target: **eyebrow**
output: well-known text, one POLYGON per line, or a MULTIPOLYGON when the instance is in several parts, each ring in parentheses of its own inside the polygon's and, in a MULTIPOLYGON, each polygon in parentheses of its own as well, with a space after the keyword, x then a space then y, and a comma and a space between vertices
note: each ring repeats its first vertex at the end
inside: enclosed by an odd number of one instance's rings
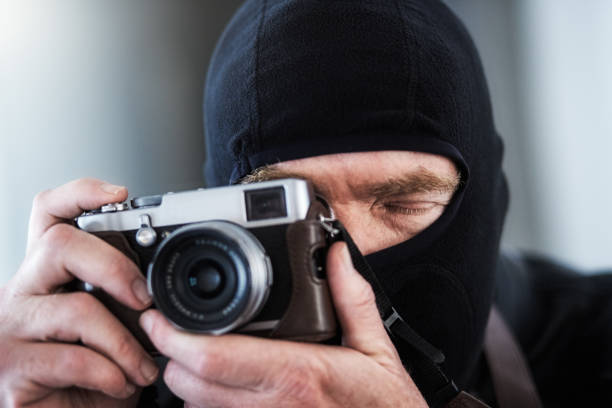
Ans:
MULTIPOLYGON (((351 189, 356 197, 364 199, 372 197, 377 197, 382 198, 402 195, 424 193, 454 193, 459 187, 461 183, 461 175, 458 173, 453 177, 440 176, 421 166, 417 171, 403 174, 397 177, 390 178, 382 182, 362 183, 355 185, 351 185, 351 189)), ((285 178, 297 178, 304 179, 311 182, 316 193, 326 197, 331 197, 331 192, 328 186, 317 183, 309 177, 298 172, 291 172, 275 168, 272 166, 265 166, 257 169, 239 181, 242 184, 275 180, 285 178)))
POLYGON ((434 192, 439 193, 454 193, 458 188, 460 181, 459 174, 454 178, 439 176, 424 168, 420 168, 417 172, 408 173, 395 178, 391 178, 381 182, 360 184, 354 187, 354 192, 357 197, 387 197, 405 194, 430 193, 434 192))

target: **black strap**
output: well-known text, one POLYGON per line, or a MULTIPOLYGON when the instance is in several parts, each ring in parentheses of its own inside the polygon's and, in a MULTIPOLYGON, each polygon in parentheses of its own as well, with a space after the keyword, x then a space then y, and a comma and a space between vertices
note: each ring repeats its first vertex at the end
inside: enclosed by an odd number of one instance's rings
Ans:
POLYGON ((444 362, 445 357, 442 352, 429 343, 410 327, 393 307, 391 302, 375 274, 372 270, 346 230, 339 221, 335 220, 332 226, 339 231, 340 238, 346 242, 355 268, 370 284, 375 294, 377 307, 386 328, 395 345, 404 365, 427 401, 430 407, 443 407, 458 395, 459 391, 454 382, 444 374, 439 365, 444 362))

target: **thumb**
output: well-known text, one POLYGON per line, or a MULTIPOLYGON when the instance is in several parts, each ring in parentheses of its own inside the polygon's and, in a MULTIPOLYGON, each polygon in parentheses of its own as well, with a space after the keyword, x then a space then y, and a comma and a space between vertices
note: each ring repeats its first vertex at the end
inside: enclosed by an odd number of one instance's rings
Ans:
POLYGON ((386 332, 376 306, 374 293, 370 285, 354 268, 346 243, 337 241, 329 250, 327 260, 327 270, 328 280, 337 315, 343 330, 343 341, 345 346, 355 349, 369 355, 378 354, 390 347, 394 350, 391 342, 386 332))

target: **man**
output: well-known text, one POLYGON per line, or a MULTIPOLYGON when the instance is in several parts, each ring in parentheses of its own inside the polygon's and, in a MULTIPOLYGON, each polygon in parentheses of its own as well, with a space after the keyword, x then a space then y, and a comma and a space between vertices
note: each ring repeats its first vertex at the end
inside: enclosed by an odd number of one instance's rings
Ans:
MULTIPOLYGON (((397 311, 418 334, 446 355, 441 368, 463 390, 475 392, 486 402, 497 405, 482 354, 485 329, 493 301, 495 271, 507 291, 500 291, 496 300, 526 351, 542 400, 549 406, 609 404, 611 358, 609 350, 610 278, 591 280, 560 272, 557 266, 531 259, 498 262, 498 245, 508 197, 501 168, 502 147, 494 129, 484 77, 470 38, 452 13, 439 1, 248 1, 230 22, 219 43, 208 76, 205 99, 207 158, 205 176, 209 186, 293 176, 309 179, 334 210, 377 275, 397 311), (580 336, 570 332, 581 327, 580 336)), ((100 287, 130 308, 142 310, 151 303, 141 274, 131 262, 111 246, 65 223, 85 210, 126 199, 127 189, 86 178, 38 195, 33 205, 26 258, 16 276, 0 293, 0 401, 6 406, 135 406, 140 389, 154 381, 158 370, 127 330, 97 301, 85 293, 62 293, 59 289, 75 276, 100 287)), ((170 359, 162 375, 170 390, 189 406, 428 406, 420 389, 427 384, 398 351, 387 334, 375 304, 372 289, 352 265, 344 243, 331 247, 327 262, 329 284, 343 336, 341 346, 297 343, 235 335, 212 337, 178 332, 156 310, 143 313, 140 323, 158 349, 170 359)))

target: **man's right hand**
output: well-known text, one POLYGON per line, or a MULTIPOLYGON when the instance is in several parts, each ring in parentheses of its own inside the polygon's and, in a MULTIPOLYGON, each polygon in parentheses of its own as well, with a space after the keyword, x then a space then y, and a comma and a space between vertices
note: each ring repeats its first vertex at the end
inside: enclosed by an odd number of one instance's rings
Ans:
POLYGON ((152 383, 158 374, 157 367, 128 330, 94 297, 85 292, 67 293, 61 290, 65 284, 77 278, 99 287, 130 308, 142 310, 151 303, 144 277, 134 263, 120 252, 95 236, 71 226, 69 222, 85 210, 95 209, 106 203, 124 201, 127 197, 127 189, 92 179, 80 179, 57 188, 39 193, 34 200, 30 221, 26 256, 18 272, 4 288, 0 288, 0 406, 105 407, 134 406, 138 398, 137 388, 152 383))

